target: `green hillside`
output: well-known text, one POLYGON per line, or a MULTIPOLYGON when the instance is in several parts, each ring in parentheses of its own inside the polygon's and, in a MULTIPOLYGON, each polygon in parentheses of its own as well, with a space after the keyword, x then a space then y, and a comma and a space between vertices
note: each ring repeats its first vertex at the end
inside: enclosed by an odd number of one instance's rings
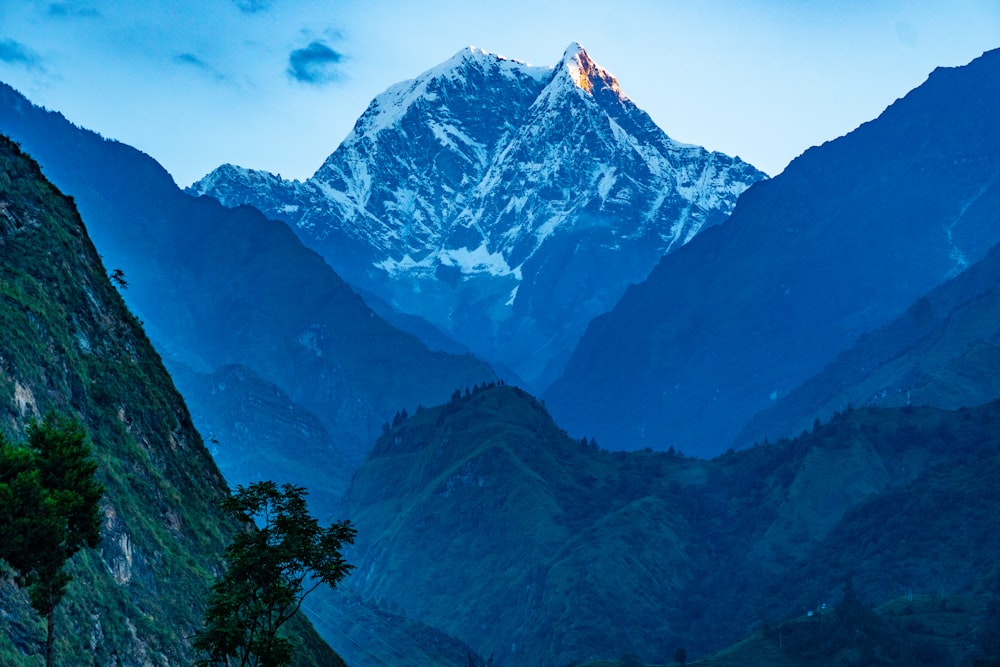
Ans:
MULTIPOLYGON (((228 490, 159 359, 139 325, 111 285, 72 202, 46 181, 36 164, 4 137, 0 137, 0 356, 0 426, 15 440, 21 440, 26 422, 53 409, 79 417, 88 430, 104 488, 102 542, 96 550, 82 552, 70 563, 75 579, 57 613, 56 662, 62 666, 191 664, 190 638, 199 626, 205 597, 233 524, 221 515, 216 505, 228 490)), ((43 626, 26 604, 26 597, 7 580, 0 587, 0 605, 5 610, 0 639, 0 664, 38 665, 43 626)), ((343 664, 302 621, 296 632, 303 645, 299 666, 343 664)))
POLYGON ((565 665, 635 657, 639 664, 669 664, 682 645, 693 660, 762 632, 764 628, 838 600, 846 578, 853 575, 862 599, 880 605, 908 588, 922 594, 985 596, 975 604, 986 604, 993 593, 979 592, 1000 551, 999 497, 1000 403, 956 411, 926 408, 871 409, 846 412, 795 439, 762 445, 707 461, 669 452, 610 452, 570 438, 553 423, 543 405, 519 389, 500 384, 457 393, 448 404, 397 417, 354 478, 343 513, 356 521, 360 534, 352 556, 359 569, 349 584, 361 596, 446 631, 502 665, 565 665))
POLYGON ((562 664, 580 657, 580 647, 616 652, 636 632, 645 647, 670 640, 660 625, 646 632, 635 625, 648 600, 676 601, 678 589, 691 577, 691 528, 667 487, 703 477, 703 463, 661 453, 611 454, 567 437, 552 421, 542 405, 519 389, 498 385, 456 395, 448 405, 419 412, 389 429, 355 477, 345 508, 360 531, 355 551, 360 567, 353 584, 367 599, 380 599, 467 642, 485 656, 495 652, 506 665, 512 645, 527 664, 562 664))

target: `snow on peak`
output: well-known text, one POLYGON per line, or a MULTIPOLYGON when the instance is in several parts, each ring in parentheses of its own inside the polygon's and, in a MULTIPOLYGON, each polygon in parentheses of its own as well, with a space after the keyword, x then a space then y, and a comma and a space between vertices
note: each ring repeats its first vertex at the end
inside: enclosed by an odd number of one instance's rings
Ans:
POLYGON ((606 70, 597 65, 581 45, 573 41, 566 49, 556 70, 566 72, 575 86, 592 95, 595 87, 609 88, 620 97, 624 97, 616 79, 606 70))
POLYGON ((467 62, 483 63, 494 59, 504 61, 519 62, 521 61, 512 60, 498 54, 494 54, 472 45, 470 45, 457 52, 454 56, 437 66, 427 72, 452 69, 456 68, 467 62))
POLYGON ((545 76, 551 74, 552 68, 533 66, 523 61, 496 54, 471 45, 464 48, 446 61, 422 74, 418 79, 432 79, 443 77, 455 78, 462 75, 466 68, 470 66, 477 66, 484 69, 496 67, 503 75, 508 76, 519 74, 524 74, 540 80, 545 76))
POLYGON ((192 184, 189 189, 197 195, 203 195, 216 190, 220 187, 230 187, 233 182, 249 188, 263 187, 281 182, 281 178, 266 171, 250 169, 229 163, 225 163, 192 184))
POLYGON ((488 63, 491 59, 508 60, 501 56, 497 56, 477 47, 471 45, 462 49, 450 58, 422 74, 417 78, 433 78, 443 75, 452 75, 460 72, 470 64, 481 66, 488 63))
POLYGON ((419 100, 433 101, 437 95, 429 90, 433 82, 447 79, 460 80, 465 77, 470 67, 497 74, 509 79, 525 76, 541 81, 552 73, 552 67, 533 66, 524 62, 488 52, 474 46, 468 46, 458 52, 448 60, 426 71, 414 79, 404 81, 391 86, 373 100, 351 133, 372 136, 384 129, 394 126, 412 105, 419 100))

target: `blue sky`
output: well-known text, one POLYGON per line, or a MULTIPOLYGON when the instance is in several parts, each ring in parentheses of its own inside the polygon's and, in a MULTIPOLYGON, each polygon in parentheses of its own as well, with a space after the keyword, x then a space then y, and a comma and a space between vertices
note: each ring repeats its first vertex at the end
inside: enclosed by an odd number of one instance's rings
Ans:
POLYGON ((807 147, 838 137, 879 114, 888 104, 922 82, 934 67, 962 65, 1000 44, 1000 1, 803 2, 767 0, 564 2, 537 0, 440 0, 435 2, 372 0, 0 0, 0 78, 39 104, 60 111, 76 123, 152 154, 184 187, 224 161, 306 179, 338 145, 374 96, 396 82, 414 77, 469 45, 539 65, 554 65, 570 42, 579 41, 596 61, 617 77, 622 89, 673 138, 739 156, 774 175, 807 147))

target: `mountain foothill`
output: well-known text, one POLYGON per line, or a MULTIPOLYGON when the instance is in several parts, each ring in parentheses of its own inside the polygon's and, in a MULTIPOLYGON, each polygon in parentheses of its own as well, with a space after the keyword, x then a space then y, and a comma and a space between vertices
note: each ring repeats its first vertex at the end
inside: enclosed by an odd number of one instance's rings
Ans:
MULTIPOLYGON (((57 652, 68 664, 189 664, 205 596, 235 525, 218 510, 230 487, 265 479, 302 485, 321 518, 350 518, 358 533, 346 556, 356 569, 337 589, 318 591, 295 621, 296 665, 715 665, 1000 665, 1000 133, 1000 51, 989 51, 966 66, 933 71, 927 81, 849 134, 808 150, 772 179, 744 161, 671 139, 578 44, 572 44, 553 67, 532 66, 471 48, 374 98, 348 136, 306 182, 224 164, 183 192, 153 157, 74 125, 0 83, 0 312, 0 386, 4 433, 17 440, 31 420, 53 409, 74 414, 89 431, 104 488, 102 542, 74 559, 57 652)), ((0 663, 22 664, 45 634, 12 577, 1 584, 0 663)))

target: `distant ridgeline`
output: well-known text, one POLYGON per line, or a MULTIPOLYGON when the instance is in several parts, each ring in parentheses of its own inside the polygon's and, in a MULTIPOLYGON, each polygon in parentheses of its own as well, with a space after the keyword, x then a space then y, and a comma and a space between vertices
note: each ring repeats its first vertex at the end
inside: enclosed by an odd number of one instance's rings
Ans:
MULTIPOLYGON (((1000 600, 995 584, 1000 548, 1000 402, 952 412, 928 408, 868 409, 847 412, 795 439, 753 447, 706 461, 675 453, 603 451, 593 440, 572 440, 552 422, 543 405, 516 386, 488 385, 454 393, 449 403, 395 419, 354 478, 342 512, 356 523, 360 535, 352 556, 360 573, 348 585, 364 597, 446 631, 502 665, 568 664, 632 654, 653 665, 670 663, 680 645, 693 657, 840 598, 845 580, 851 575, 860 598, 878 604, 909 591, 974 597, 971 611, 1000 600)), ((960 648, 940 641, 936 649, 957 658, 960 648)), ((981 625, 978 611, 964 619, 970 633, 981 625)))
MULTIPOLYGON (((136 667, 154 664, 192 664, 195 658, 189 640, 200 623, 209 585, 223 549, 236 527, 221 515, 216 504, 228 493, 224 482, 194 427, 184 404, 143 331, 113 287, 72 202, 45 179, 38 166, 12 142, 0 136, 0 428, 20 441, 26 422, 53 409, 79 417, 88 432, 100 482, 104 485, 102 540, 96 550, 83 550, 69 562, 74 579, 57 611, 56 664, 69 667, 108 664, 136 667)), ((38 664, 45 629, 28 604, 24 593, 6 578, 0 586, 0 665, 38 664)), ((301 619, 294 633, 302 644, 297 663, 300 667, 342 664, 301 619)))

